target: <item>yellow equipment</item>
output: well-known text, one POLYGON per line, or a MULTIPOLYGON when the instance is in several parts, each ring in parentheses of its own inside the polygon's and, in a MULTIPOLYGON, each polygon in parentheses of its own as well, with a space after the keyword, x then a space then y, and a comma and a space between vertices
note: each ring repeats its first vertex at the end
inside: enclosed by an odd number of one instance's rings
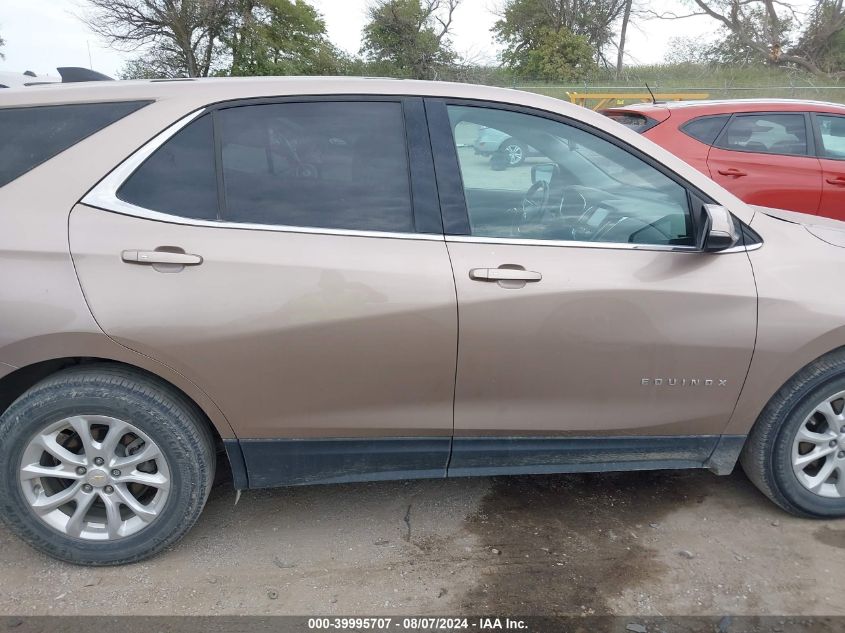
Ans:
MULTIPOLYGON (((612 105, 617 106, 625 105, 626 101, 652 102, 652 94, 648 93, 589 93, 567 92, 570 102, 585 107, 590 107, 594 110, 599 110, 612 105), (587 105, 588 101, 597 101, 591 106, 587 105)), ((653 97, 658 101, 674 101, 707 99, 710 93, 655 93, 653 97)))

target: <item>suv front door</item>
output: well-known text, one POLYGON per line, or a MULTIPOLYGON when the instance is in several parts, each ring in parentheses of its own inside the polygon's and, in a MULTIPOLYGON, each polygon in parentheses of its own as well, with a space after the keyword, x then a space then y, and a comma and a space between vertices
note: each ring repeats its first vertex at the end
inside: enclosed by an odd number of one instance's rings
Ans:
POLYGON ((81 284, 94 316, 106 333, 128 347, 166 363, 205 390, 224 413, 241 441, 251 486, 409 476, 444 476, 450 447, 457 328, 454 287, 442 230, 422 100, 326 98, 223 104, 198 117, 171 136, 169 131, 111 174, 70 215, 70 245, 81 284))
POLYGON ((668 467, 701 466, 713 449, 732 412, 751 359, 756 327, 756 292, 749 260, 743 247, 719 254, 702 253, 695 247, 696 223, 686 186, 672 174, 601 133, 576 122, 537 113, 431 100, 427 104, 449 251, 457 289, 460 330, 455 405, 455 438, 449 472, 457 475, 475 472, 537 472, 596 468, 596 464, 613 462, 615 467, 668 467), (455 138, 466 138, 481 124, 530 142, 543 156, 499 173, 455 138))

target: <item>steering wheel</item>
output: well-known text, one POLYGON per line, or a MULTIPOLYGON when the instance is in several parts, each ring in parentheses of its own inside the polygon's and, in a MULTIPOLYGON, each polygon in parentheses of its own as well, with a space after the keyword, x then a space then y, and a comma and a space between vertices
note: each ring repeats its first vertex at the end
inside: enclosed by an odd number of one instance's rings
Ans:
POLYGON ((515 232, 519 232, 521 226, 527 224, 541 221, 545 213, 548 204, 550 193, 549 183, 543 180, 539 180, 533 183, 523 196, 521 212, 517 209, 516 218, 514 225, 515 232))
POLYGON ((573 238, 579 241, 590 241, 599 231, 599 227, 590 225, 591 218, 598 210, 603 208, 612 212, 616 210, 611 206, 604 203, 601 199, 606 195, 600 190, 578 185, 571 185, 564 188, 561 199, 561 214, 571 218, 573 238), (577 218, 571 212, 576 210, 580 212, 577 218))

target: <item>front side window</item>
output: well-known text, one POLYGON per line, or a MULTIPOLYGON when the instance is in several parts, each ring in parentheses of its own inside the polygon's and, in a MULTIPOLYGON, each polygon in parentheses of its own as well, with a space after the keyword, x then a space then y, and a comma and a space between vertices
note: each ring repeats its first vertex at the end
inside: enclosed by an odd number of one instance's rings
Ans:
POLYGON ((0 188, 42 163, 64 151, 89 136, 147 105, 150 101, 74 104, 51 106, 0 108, 0 188))
POLYGON ((816 115, 816 119, 820 135, 822 145, 820 154, 826 158, 841 159, 845 159, 845 117, 841 116, 827 115, 816 115))
POLYGON ((374 231, 413 232, 408 162, 401 103, 371 101, 367 102, 303 102, 234 107, 218 112, 225 198, 224 219, 231 222, 374 231))
POLYGON ((759 153, 766 153, 790 155, 807 155, 807 140, 805 118, 802 113, 770 113, 734 115, 721 134, 716 145, 725 149, 759 153))
POLYGON ((465 194, 472 235, 484 237, 605 242, 637 244, 694 246, 694 236, 686 189, 665 174, 618 145, 574 126, 532 115, 480 107, 449 106, 449 115, 454 134, 465 194), (525 150, 521 161, 512 160, 508 148, 516 143, 525 150), (498 146, 479 147, 478 138, 501 140, 498 146))

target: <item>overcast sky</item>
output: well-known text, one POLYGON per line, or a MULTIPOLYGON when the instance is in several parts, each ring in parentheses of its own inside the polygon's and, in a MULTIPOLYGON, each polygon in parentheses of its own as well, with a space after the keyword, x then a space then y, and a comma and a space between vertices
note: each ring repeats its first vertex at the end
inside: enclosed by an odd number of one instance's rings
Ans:
MULTIPOLYGON (((85 0, 0 0, 0 34, 6 40, 4 60, 0 60, 0 70, 20 72, 31 70, 39 74, 54 74, 57 66, 89 66, 89 50, 92 68, 114 76, 132 54, 111 49, 88 29, 75 15, 84 12, 85 0)), ((660 63, 663 59, 672 36, 689 36, 713 32, 715 28, 713 21, 697 17, 678 21, 652 20, 639 23, 629 32, 628 63, 660 63)), ((465 0, 455 13, 453 41, 457 51, 494 61, 497 51, 489 30, 495 20, 494 10, 502 0, 465 0)), ((309 0, 325 17, 330 38, 340 47, 352 53, 360 49, 360 34, 365 21, 365 10, 371 0, 309 0)), ((656 10, 677 6, 670 0, 647 3, 656 10)))

